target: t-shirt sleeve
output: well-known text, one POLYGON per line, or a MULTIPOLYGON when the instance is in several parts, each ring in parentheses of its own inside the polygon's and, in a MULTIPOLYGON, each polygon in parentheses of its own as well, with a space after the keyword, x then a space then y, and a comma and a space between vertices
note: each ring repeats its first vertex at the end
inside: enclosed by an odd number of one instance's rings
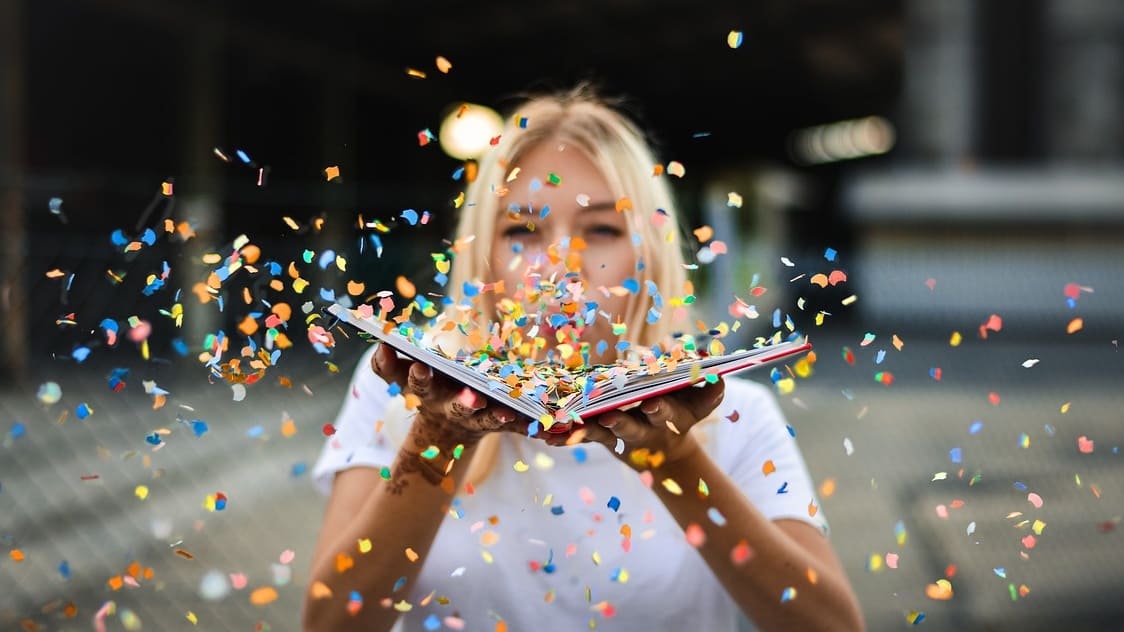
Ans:
POLYGON ((401 396, 390 396, 387 382, 372 370, 370 364, 374 349, 374 344, 371 349, 365 352, 357 364, 342 405, 333 425, 336 432, 326 439, 311 474, 313 485, 324 494, 330 493, 335 473, 357 466, 380 467, 391 465, 405 436, 409 418, 401 396))
POLYGON ((799 447, 773 394, 767 387, 744 379, 728 378, 718 424, 716 454, 723 468, 753 504, 770 520, 795 519, 809 523, 827 535, 828 526, 815 493, 814 485, 799 447))

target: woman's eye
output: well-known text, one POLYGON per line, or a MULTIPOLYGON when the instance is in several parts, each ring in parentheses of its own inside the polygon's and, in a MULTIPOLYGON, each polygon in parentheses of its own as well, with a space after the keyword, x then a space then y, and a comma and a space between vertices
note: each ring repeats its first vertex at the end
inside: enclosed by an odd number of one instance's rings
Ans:
POLYGON ((502 233, 505 238, 512 239, 526 239, 536 233, 524 225, 515 225, 507 228, 502 233))
POLYGON ((605 238, 614 238, 622 236, 624 234, 623 230, 615 226, 606 224, 596 225, 587 228, 586 233, 591 236, 605 238))

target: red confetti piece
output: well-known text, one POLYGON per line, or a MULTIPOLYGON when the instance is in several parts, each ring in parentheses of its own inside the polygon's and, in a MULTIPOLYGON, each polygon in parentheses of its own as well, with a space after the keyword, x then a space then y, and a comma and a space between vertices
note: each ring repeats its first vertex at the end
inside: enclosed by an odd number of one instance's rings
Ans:
POLYGON ((331 436, 335 434, 336 430, 335 426, 330 423, 323 425, 322 431, 324 436, 331 436))
POLYGON ((1000 395, 996 392, 989 392, 988 397, 989 402, 993 405, 999 405, 1001 401, 1000 395))

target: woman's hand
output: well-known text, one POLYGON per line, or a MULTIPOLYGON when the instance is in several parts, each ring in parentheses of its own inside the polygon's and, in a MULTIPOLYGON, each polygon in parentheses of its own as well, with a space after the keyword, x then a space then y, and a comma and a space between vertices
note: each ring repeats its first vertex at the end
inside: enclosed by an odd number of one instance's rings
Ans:
POLYGON ((380 344, 371 361, 372 369, 389 383, 394 382, 404 386, 402 391, 415 395, 420 401, 415 423, 423 425, 431 436, 443 439, 442 443, 472 445, 487 433, 497 431, 520 431, 519 424, 512 423, 519 417, 513 410, 490 402, 481 394, 442 376, 434 374, 431 368, 422 363, 398 358, 396 354, 388 345, 380 344))
POLYGON ((685 388, 663 396, 643 401, 639 406, 628 411, 614 411, 603 414, 563 434, 546 436, 546 441, 552 445, 564 445, 576 442, 593 442, 602 444, 614 451, 620 439, 624 445, 624 451, 617 456, 639 471, 653 469, 665 463, 675 462, 688 456, 698 448, 697 440, 689 432, 697 423, 708 416, 721 403, 724 393, 724 382, 720 380, 701 388, 685 388))

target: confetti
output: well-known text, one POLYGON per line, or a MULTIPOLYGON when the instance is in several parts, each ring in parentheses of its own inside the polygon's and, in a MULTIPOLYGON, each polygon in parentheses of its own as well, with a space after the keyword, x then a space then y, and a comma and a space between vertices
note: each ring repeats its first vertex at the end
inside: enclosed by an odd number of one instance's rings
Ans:
POLYGON ((743 44, 744 35, 742 31, 732 30, 727 34, 727 44, 730 49, 737 49, 743 44))

